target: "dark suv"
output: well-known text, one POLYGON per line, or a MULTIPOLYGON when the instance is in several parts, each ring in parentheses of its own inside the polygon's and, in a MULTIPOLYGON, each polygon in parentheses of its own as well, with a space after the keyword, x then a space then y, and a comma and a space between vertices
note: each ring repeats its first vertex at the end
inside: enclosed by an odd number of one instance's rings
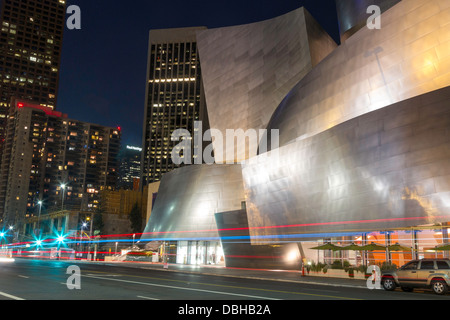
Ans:
POLYGON ((383 272, 382 277, 382 285, 384 289, 390 291, 395 290, 396 287, 400 287, 404 291, 413 291, 414 288, 430 288, 437 294, 446 294, 450 285, 450 259, 422 259, 420 260, 414 260, 406 264, 397 270, 393 271, 383 272))

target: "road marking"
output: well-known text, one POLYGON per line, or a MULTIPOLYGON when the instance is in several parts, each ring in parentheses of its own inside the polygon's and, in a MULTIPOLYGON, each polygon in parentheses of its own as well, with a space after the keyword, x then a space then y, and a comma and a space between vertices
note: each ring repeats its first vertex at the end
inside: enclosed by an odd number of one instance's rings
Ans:
POLYGON ((281 300, 279 299, 267 297, 257 296, 241 294, 225 292, 216 291, 200 289, 189 288, 173 286, 156 284, 150 283, 133 281, 120 279, 102 278, 104 277, 88 276, 86 274, 86 277, 112 281, 124 282, 128 283, 146 285, 150 286, 163 287, 173 289, 185 290, 192 291, 196 291, 215 294, 226 295, 238 296, 252 298, 267 300, 281 300))
MULTIPOLYGON (((121 274, 117 273, 116 275, 121 276, 125 276, 137 278, 141 278, 153 280, 176 282, 189 284, 193 284, 211 286, 227 288, 235 289, 239 289, 259 291, 276 293, 287 294, 299 295, 312 296, 326 298, 338 299, 343 300, 361 300, 363 299, 356 298, 346 297, 334 295, 325 295, 317 294, 302 292, 296 292, 279 290, 256 288, 246 287, 226 285, 222 285, 213 283, 208 283, 188 281, 164 278, 160 278, 144 276, 132 275, 121 274)), ((94 273, 107 273, 100 271, 91 271, 94 273)))
POLYGON ((29 277, 28 276, 18 275, 18 277, 24 278, 28 279, 29 277))
POLYGON ((160 300, 160 299, 148 297, 142 296, 136 296, 139 298, 151 300, 160 300))
POLYGON ((0 292, 0 295, 4 296, 11 299, 18 300, 25 300, 25 299, 15 296, 2 292, 0 292))

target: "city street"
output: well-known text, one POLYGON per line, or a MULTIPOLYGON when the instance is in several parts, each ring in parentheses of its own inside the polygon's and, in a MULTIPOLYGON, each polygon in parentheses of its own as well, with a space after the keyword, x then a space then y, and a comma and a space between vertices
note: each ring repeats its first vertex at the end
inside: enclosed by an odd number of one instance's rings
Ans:
POLYGON ((222 300, 251 300, 260 302, 279 300, 338 300, 342 301, 359 300, 450 300, 450 295, 439 296, 427 291, 416 291, 412 293, 406 293, 401 291, 387 292, 383 290, 372 290, 359 286, 341 286, 321 285, 316 282, 312 283, 301 283, 297 282, 260 280, 241 277, 230 277, 167 271, 162 268, 157 270, 143 266, 130 267, 121 265, 114 265, 69 261, 60 261, 16 259, 13 263, 0 263, 0 300, 7 300, 170 300, 187 301, 222 300), (67 273, 68 267, 74 265, 79 265, 81 276, 78 283, 74 279, 71 272, 67 273), (80 289, 69 289, 75 284, 79 284, 80 289))

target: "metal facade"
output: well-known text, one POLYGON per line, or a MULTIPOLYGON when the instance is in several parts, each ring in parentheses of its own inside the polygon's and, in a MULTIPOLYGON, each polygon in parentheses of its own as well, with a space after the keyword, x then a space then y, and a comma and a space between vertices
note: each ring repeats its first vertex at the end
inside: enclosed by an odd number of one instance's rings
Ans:
POLYGON ((278 153, 278 161, 273 157, 258 156, 243 166, 243 176, 247 199, 247 211, 253 244, 283 240, 286 235, 291 241, 319 237, 330 237, 337 232, 358 232, 432 224, 450 220, 450 87, 437 91, 407 100, 353 119, 314 136, 289 144, 274 151, 278 153))
POLYGON ((245 199, 242 178, 242 169, 240 165, 192 165, 176 169, 164 175, 159 188, 157 198, 151 216, 141 239, 187 239, 192 238, 196 239, 200 237, 217 238, 218 235, 214 213, 237 210, 241 209, 242 203, 245 199))
POLYGON ((268 129, 279 129, 280 147, 295 140, 313 136, 339 124, 364 114, 390 105, 450 85, 450 1, 434 0, 430 1, 416 0, 409 0, 400 2, 382 15, 381 30, 361 29, 335 50, 295 86, 280 105, 271 120, 268 129))
MULTIPOLYGON (((302 79, 313 67, 335 48, 336 44, 305 9, 301 8, 276 18, 252 24, 198 31, 197 35, 210 127, 219 130, 224 134, 229 129, 245 131, 249 129, 265 129, 274 110, 298 81, 302 79)), ((249 148, 242 145, 233 147, 228 144, 222 149, 213 145, 217 163, 228 160, 238 162, 254 155, 248 153, 249 148), (233 150, 226 150, 227 146, 233 150)))

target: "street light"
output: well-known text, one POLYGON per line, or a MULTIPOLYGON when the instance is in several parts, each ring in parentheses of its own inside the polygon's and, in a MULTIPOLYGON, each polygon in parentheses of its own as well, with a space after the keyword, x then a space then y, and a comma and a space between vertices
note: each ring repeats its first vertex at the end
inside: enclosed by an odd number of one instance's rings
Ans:
POLYGON ((58 251, 57 255, 57 259, 59 260, 61 256, 61 244, 64 244, 65 238, 65 236, 61 234, 58 234, 57 237, 58 251))
POLYGON ((36 249, 38 252, 39 250, 42 245, 42 240, 38 239, 35 241, 36 249))
POLYGON ((57 242, 59 243, 63 243, 65 239, 66 238, 62 235, 58 235, 57 238, 57 242))

